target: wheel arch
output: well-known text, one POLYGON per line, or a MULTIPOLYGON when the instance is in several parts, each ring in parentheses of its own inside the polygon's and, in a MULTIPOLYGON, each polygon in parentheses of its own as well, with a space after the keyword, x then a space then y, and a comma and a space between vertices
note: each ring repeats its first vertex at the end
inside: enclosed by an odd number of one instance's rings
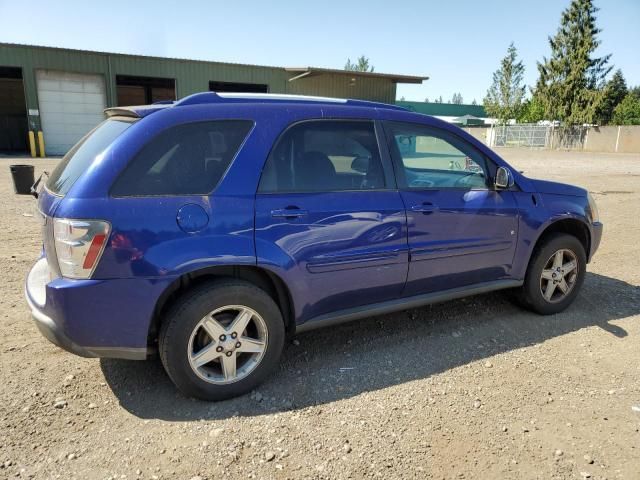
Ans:
POLYGON ((155 306, 148 332, 147 345, 154 345, 157 339, 164 313, 168 310, 170 306, 189 290, 198 285, 208 281, 223 279, 238 279, 246 281, 264 290, 275 302, 282 314, 285 324, 286 334, 293 334, 295 330, 295 319, 293 302, 290 291, 282 279, 274 273, 266 269, 249 265, 223 265, 206 267, 183 274, 172 282, 160 296, 155 306))
POLYGON ((583 246, 587 259, 590 259, 591 237, 591 233, 587 224, 584 220, 574 217, 564 217, 562 218, 553 220, 545 227, 536 240, 531 251, 530 259, 532 258, 535 251, 549 236, 555 233, 563 233, 571 235, 577 238, 583 246))

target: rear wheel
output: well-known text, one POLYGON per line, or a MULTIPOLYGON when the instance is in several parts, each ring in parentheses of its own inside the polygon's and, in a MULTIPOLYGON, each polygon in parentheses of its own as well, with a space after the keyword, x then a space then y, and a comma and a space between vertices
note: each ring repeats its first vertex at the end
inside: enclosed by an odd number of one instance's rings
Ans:
POLYGON ((566 234, 552 234, 534 251, 526 275, 524 284, 520 292, 520 301, 528 308, 538 313, 546 315, 560 312, 566 309, 575 299, 584 280, 586 272, 586 256, 583 245, 577 238, 566 234))
POLYGON ((206 400, 222 400, 243 394, 257 386, 277 366, 284 342, 284 326, 281 314, 276 304, 265 292, 251 284, 239 281, 230 280, 214 282, 202 285, 185 295, 168 312, 161 328, 159 342, 161 360, 170 378, 184 394, 206 400))

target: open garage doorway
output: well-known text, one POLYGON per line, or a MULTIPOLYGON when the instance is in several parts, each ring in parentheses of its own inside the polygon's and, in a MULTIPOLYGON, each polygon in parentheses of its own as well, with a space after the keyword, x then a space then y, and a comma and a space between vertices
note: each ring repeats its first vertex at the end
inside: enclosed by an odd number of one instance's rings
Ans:
POLYGON ((118 106, 141 105, 146 105, 161 101, 172 101, 176 99, 175 88, 175 80, 167 78, 144 77, 138 76, 116 75, 117 101, 118 106))
POLYGON ((209 90, 215 92, 228 92, 251 93, 268 93, 268 85, 264 84, 243 83, 233 82, 229 82, 209 81, 209 90))
POLYGON ((28 121, 22 72, 21 68, 13 67, 0 67, 0 152, 5 153, 22 153, 28 150, 28 121))

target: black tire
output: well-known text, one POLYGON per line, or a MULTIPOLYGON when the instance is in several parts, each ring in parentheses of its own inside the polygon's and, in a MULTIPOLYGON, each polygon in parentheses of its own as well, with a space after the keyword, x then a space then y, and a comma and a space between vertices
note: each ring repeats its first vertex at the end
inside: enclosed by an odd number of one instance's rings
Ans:
POLYGON ((549 315, 561 312, 570 305, 578 294, 584 280, 586 272, 586 255, 582 243, 575 237, 569 234, 553 233, 536 246, 529 263, 524 282, 518 293, 517 298, 524 307, 542 315, 549 315), (576 256, 578 267, 577 276, 572 288, 565 297, 553 303, 545 299, 541 290, 541 278, 544 267, 554 253, 563 249, 571 251, 576 256))
POLYGON ((159 354, 163 365, 169 377, 180 391, 187 396, 209 401, 215 401, 227 399, 249 392, 262 382, 277 367, 284 344, 285 334, 284 322, 280 311, 273 299, 262 290, 247 282, 230 279, 209 282, 196 287, 177 300, 164 317, 159 336, 159 354), (189 363, 188 348, 191 335, 198 324, 208 313, 228 305, 241 305, 251 308, 260 315, 265 322, 268 334, 266 348, 259 363, 247 376, 232 383, 224 384, 209 383, 196 374, 189 363))

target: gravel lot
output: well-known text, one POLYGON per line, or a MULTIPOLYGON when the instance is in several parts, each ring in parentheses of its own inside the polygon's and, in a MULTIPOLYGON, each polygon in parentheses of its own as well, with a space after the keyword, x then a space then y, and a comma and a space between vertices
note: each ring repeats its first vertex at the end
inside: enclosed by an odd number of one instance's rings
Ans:
POLYGON ((525 174, 584 185, 596 195, 606 232, 577 302, 563 314, 544 318, 516 308, 502 292, 360 321, 336 328, 303 334, 287 346, 280 370, 254 394, 213 405, 184 398, 174 390, 157 360, 138 362, 78 358, 52 346, 37 333, 23 299, 23 280, 40 249, 39 227, 33 217, 34 199, 13 195, 8 165, 27 161, 39 170, 52 168, 56 159, 0 159, 0 263, 7 280, 0 299, 0 478, 204 478, 452 478, 639 479, 640 470, 640 155, 591 154, 503 149, 502 154, 525 174))

